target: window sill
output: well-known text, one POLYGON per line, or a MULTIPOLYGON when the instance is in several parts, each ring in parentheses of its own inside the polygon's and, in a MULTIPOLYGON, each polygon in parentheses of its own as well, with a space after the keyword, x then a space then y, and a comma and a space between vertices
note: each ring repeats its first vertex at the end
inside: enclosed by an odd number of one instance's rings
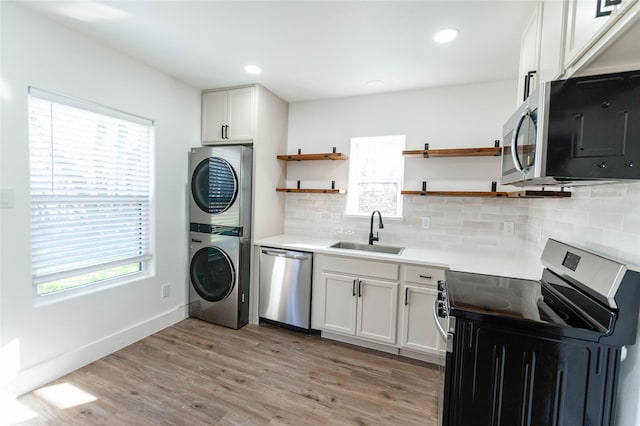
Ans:
POLYGON ((33 297, 33 307, 42 307, 89 295, 95 293, 109 290, 113 288, 132 284, 139 281, 150 278, 154 275, 146 270, 120 278, 117 278, 100 283, 88 284, 51 293, 39 295, 34 292, 33 297))
MULTIPOLYGON (((348 218, 358 218, 369 219, 371 218, 371 214, 349 213, 343 213, 343 217, 348 218)), ((386 216, 382 214, 383 221, 387 221, 388 220, 393 222, 394 221, 400 222, 404 221, 404 217, 402 216, 386 216)))

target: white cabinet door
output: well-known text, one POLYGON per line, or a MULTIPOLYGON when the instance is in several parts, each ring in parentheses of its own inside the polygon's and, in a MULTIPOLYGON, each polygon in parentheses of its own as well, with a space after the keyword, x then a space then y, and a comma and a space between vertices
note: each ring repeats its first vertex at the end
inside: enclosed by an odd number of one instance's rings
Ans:
POLYGON ((397 308, 398 284, 393 282, 382 281, 367 279, 361 279, 358 284, 358 304, 357 335, 369 339, 391 344, 396 344, 397 308))
MULTIPOLYGON (((566 24, 567 37, 565 47, 565 67, 570 68, 598 38, 604 30, 608 22, 617 17, 615 9, 610 15, 596 17, 597 8, 598 4, 597 0, 569 0, 566 24)), ((601 4, 606 3, 602 0, 601 4)), ((606 8, 608 11, 612 8, 606 8)), ((630 0, 623 0, 623 2, 630 0)))
POLYGON ((255 117, 255 90, 253 86, 243 88, 206 92, 202 96, 202 141, 220 141, 224 142, 254 139, 255 117))
POLYGON ((356 335, 356 317, 358 297, 355 293, 357 290, 357 279, 353 277, 333 274, 323 273, 322 278, 324 291, 323 322, 323 330, 333 331, 345 334, 356 335))
POLYGON ((202 141, 219 141, 223 139, 222 129, 226 122, 227 98, 227 91, 215 91, 213 92, 205 92, 202 96, 202 141))
POLYGON ((440 355, 443 351, 439 348, 443 346, 440 342, 441 338, 437 330, 434 320, 432 310, 437 297, 437 290, 429 287, 405 284, 402 288, 402 332, 401 343, 402 347, 413 350, 436 355, 440 355))
MULTIPOLYGON (((517 96, 516 105, 520 105, 524 99, 526 80, 526 75, 531 71, 537 71, 538 67, 539 49, 539 11, 537 8, 535 13, 531 18, 522 35, 520 47, 520 55, 517 96)), ((532 81, 529 82, 529 94, 535 89, 535 82, 538 81, 536 74, 533 74, 532 81)))
POLYGON ((564 71, 563 67, 564 47, 564 27, 566 8, 566 2, 555 0, 546 0, 542 3, 541 18, 542 22, 540 38, 539 64, 538 67, 538 80, 540 83, 554 80, 560 77, 564 71))
POLYGON ((227 140, 249 140, 253 139, 254 119, 254 87, 241 88, 229 90, 227 94, 227 123, 228 127, 225 134, 227 140))

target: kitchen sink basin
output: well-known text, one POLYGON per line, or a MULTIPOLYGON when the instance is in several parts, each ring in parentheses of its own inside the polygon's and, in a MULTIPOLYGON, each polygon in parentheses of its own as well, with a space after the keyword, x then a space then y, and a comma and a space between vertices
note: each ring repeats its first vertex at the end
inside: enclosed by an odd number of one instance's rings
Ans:
POLYGON ((333 248, 349 250, 356 250, 373 252, 380 253, 399 255, 404 249, 404 247, 397 247, 381 245, 373 245, 357 243, 353 242, 341 241, 329 247, 333 248))

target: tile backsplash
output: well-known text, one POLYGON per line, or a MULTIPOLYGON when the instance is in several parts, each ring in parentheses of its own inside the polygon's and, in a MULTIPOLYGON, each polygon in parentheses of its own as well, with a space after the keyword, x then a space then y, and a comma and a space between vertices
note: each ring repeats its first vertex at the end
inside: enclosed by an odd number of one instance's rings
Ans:
MULTIPOLYGON (((379 231, 380 243, 435 249, 470 249, 489 250, 506 255, 524 250, 539 256, 548 237, 599 252, 605 255, 634 264, 640 265, 640 183, 629 183, 573 188, 573 197, 566 199, 522 199, 404 196, 404 216, 403 220, 385 219, 385 228, 379 231), (428 218, 429 228, 422 228, 423 218, 428 218), (514 232, 504 232, 512 222, 514 232)), ((327 194, 286 194, 285 217, 286 233, 341 240, 366 241, 369 231, 369 218, 345 215, 346 196, 327 194)))

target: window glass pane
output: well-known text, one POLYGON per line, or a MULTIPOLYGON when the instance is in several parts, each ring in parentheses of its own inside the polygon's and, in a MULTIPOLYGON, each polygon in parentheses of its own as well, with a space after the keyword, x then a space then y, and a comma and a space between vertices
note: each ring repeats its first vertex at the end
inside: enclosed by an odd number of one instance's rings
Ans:
POLYGON ((381 182, 362 182, 358 184, 358 212, 362 214, 370 214, 375 210, 380 210, 383 215, 389 215, 393 216, 397 214, 397 209, 399 189, 398 183, 394 182, 389 183, 381 182))
POLYGON ((405 144, 405 136, 385 136, 381 137, 351 138, 349 189, 347 199, 347 214, 361 214, 368 215, 374 210, 380 210, 384 216, 402 217, 402 198, 400 194, 404 171, 404 159, 402 155, 405 144))
POLYGON ((150 122, 118 112, 106 114, 95 111, 103 107, 87 103, 84 110, 82 101, 69 99, 51 94, 36 96, 47 92, 33 91, 29 98, 29 130, 31 197, 32 276, 38 295, 130 274, 142 270, 144 260, 150 258, 150 220, 151 210, 150 155, 153 129, 150 122))

